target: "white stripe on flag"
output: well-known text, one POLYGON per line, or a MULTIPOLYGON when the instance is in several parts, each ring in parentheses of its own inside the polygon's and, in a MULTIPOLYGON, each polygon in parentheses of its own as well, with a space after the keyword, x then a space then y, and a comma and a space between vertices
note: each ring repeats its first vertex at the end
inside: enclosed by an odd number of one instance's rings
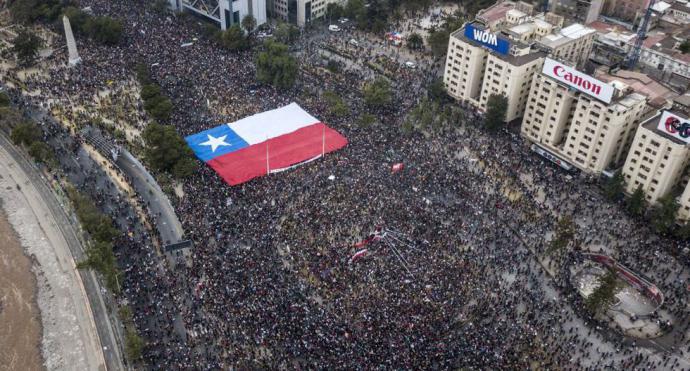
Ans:
POLYGON ((293 132, 301 128, 319 123, 320 121, 312 116, 295 103, 273 110, 264 112, 247 117, 233 123, 227 124, 230 128, 250 145, 261 143, 267 140, 293 132))

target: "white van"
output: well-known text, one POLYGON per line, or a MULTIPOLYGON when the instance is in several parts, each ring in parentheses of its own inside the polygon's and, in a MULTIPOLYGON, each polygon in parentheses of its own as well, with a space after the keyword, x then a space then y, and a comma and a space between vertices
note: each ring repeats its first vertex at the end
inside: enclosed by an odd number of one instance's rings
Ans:
POLYGON ((329 25, 329 31, 335 32, 339 32, 340 30, 339 26, 335 25, 329 25))

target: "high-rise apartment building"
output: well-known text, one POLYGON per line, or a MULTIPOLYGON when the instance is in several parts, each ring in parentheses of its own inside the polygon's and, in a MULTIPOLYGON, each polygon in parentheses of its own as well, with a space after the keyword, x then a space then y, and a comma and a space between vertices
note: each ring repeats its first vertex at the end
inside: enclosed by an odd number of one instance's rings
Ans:
POLYGON ((541 69, 545 57, 551 53, 578 65, 584 64, 591 49, 595 34, 594 30, 577 24, 561 29, 563 18, 552 13, 532 15, 534 6, 520 2, 514 3, 506 0, 480 12, 475 21, 454 32, 450 36, 444 75, 444 81, 448 94, 458 100, 467 102, 481 110, 486 110, 489 97, 494 94, 503 95, 508 99, 508 106, 506 120, 510 121, 523 117, 532 79, 541 69))
POLYGON ((533 80, 521 129, 521 135, 530 141, 549 151, 587 173, 598 174, 617 164, 622 164, 641 117, 646 111, 646 96, 630 91, 625 84, 617 83, 607 84, 553 59, 546 59, 542 70, 533 80))
POLYGON ((301 27, 310 22, 326 15, 326 10, 329 3, 337 3, 344 6, 347 0, 269 0, 269 5, 273 15, 277 18, 290 23, 295 24, 301 27))

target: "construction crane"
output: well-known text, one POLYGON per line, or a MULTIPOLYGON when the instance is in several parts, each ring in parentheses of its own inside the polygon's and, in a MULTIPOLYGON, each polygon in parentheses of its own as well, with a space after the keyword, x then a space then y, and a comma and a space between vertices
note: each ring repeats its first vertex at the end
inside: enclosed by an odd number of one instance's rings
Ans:
POLYGON ((623 67, 631 71, 637 64, 639 60, 644 39, 646 38, 646 34, 647 30, 653 11, 653 7, 657 0, 651 0, 642 21, 638 27, 636 40, 632 48, 626 56, 623 62, 623 67))

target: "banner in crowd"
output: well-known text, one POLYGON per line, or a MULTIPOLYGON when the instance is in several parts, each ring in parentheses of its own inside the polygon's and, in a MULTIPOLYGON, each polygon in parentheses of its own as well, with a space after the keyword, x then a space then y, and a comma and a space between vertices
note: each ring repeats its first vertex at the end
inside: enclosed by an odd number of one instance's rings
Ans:
POLYGON ((347 139, 312 116, 295 103, 283 107, 250 116, 235 122, 218 126, 184 138, 197 157, 213 168, 229 185, 237 185, 263 175, 283 171, 297 164, 313 160, 343 147, 348 143, 347 139))

